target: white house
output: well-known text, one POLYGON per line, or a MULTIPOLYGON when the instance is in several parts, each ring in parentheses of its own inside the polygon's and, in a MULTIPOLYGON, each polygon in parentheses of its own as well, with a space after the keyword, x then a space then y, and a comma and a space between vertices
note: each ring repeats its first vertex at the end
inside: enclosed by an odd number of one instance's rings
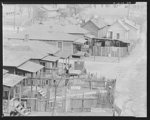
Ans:
POLYGON ((110 26, 108 29, 107 34, 107 38, 114 39, 129 43, 136 42, 138 40, 139 36, 139 27, 135 25, 128 20, 126 19, 122 19, 124 20, 118 20, 111 25, 110 26))

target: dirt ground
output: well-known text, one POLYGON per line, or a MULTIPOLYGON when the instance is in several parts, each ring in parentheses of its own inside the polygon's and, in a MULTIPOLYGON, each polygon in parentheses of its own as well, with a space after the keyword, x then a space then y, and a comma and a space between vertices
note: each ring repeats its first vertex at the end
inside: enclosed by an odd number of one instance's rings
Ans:
MULTIPOLYGON (((146 96, 146 83, 146 67, 147 63, 146 58, 146 33, 144 30, 146 29, 143 29, 142 33, 141 31, 141 37, 140 41, 137 45, 135 49, 131 52, 129 56, 120 60, 120 62, 100 62, 92 60, 85 61, 85 65, 88 72, 97 74, 97 76, 105 76, 109 78, 115 78, 117 79, 116 86, 116 104, 118 104, 118 106, 122 107, 122 116, 126 116, 130 115, 140 117, 145 117, 146 115, 146 96)), ((98 58, 99 57, 95 58, 98 59, 98 58)))

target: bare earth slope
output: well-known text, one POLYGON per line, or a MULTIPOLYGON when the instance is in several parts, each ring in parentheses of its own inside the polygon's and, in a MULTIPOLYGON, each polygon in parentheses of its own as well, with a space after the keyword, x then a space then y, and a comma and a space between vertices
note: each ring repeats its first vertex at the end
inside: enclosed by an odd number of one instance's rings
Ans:
POLYGON ((116 98, 115 102, 122 110, 121 116, 134 116, 145 117, 146 115, 146 96, 147 98, 146 93, 147 93, 146 88, 147 84, 146 83, 146 67, 147 63, 146 56, 147 58, 146 51, 146 26, 144 26, 144 28, 141 33, 141 36, 140 41, 135 48, 128 57, 125 58, 120 61, 120 63, 110 63, 90 62, 86 62, 86 65, 85 63, 88 72, 95 73, 99 76, 103 75, 109 78, 115 78, 117 79, 116 88, 116 92, 115 96, 116 98))

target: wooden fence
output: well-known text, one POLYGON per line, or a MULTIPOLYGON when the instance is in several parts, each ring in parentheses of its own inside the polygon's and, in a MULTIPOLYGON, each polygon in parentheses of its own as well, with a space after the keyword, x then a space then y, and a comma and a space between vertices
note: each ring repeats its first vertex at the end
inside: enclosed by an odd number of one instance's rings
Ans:
POLYGON ((123 57, 127 55, 128 55, 128 48, 126 47, 107 47, 95 46, 93 47, 92 56, 96 55, 94 56, 106 56, 115 57, 119 57, 117 56, 123 57))
POLYGON ((99 92, 100 93, 96 93, 95 96, 91 97, 84 97, 84 96, 81 98, 76 98, 78 97, 71 98, 71 111, 78 112, 84 112, 82 111, 86 112, 90 112, 91 110, 91 108, 112 108, 112 106, 110 102, 109 103, 109 98, 107 92, 103 93, 99 92))
MULTIPOLYGON (((26 103, 26 108, 30 108, 31 110, 31 111, 46 112, 52 112, 53 110, 54 104, 54 100, 51 101, 51 100, 44 99, 46 100, 42 99, 43 100, 36 98, 31 99, 33 98, 26 98, 28 99, 24 98, 24 101, 26 99, 25 105, 26 103)), ((55 108, 57 112, 64 112, 65 108, 65 103, 64 99, 60 100, 59 101, 57 100, 55 104, 55 108)))

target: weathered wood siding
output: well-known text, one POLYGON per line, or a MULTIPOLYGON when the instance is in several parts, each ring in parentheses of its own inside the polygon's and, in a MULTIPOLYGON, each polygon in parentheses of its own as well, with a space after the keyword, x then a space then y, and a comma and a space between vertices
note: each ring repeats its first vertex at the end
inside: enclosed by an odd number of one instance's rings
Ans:
POLYGON ((98 37, 98 28, 90 21, 89 21, 84 25, 81 27, 89 31, 94 35, 97 37, 98 37))
POLYGON ((71 53, 72 55, 73 51, 73 42, 63 42, 63 51, 66 51, 67 53, 71 53))
POLYGON ((129 25, 126 25, 130 28, 129 33, 129 40, 134 40, 135 42, 138 38, 138 30, 134 28, 129 25))
POLYGON ((106 37, 108 28, 110 27, 107 26, 105 27, 101 28, 103 29, 98 30, 98 38, 101 38, 106 37))
POLYGON ((121 57, 123 57, 127 55, 128 55, 128 48, 126 47, 104 47, 96 46, 92 48, 94 49, 93 50, 92 55, 99 56, 109 56, 110 54, 110 57, 118 57, 118 55, 121 57))
POLYGON ((127 31, 118 23, 116 23, 114 24, 108 28, 107 34, 107 38, 108 36, 109 38, 108 33, 110 31, 114 32, 113 33, 113 39, 116 39, 117 36, 116 35, 118 32, 120 35, 120 40, 128 40, 127 31))
POLYGON ((73 42, 71 41, 46 41, 46 43, 50 44, 57 47, 58 49, 58 42, 62 42, 62 50, 70 53, 73 53, 73 42))
POLYGON ((58 41, 44 41, 47 43, 51 45, 56 46, 58 47, 57 42, 58 41))

